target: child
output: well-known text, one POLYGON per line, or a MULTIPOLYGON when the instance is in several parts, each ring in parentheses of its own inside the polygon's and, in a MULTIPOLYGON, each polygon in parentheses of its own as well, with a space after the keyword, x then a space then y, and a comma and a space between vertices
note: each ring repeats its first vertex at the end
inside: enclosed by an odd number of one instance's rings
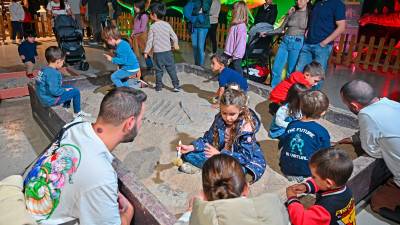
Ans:
MULTIPOLYGON (((133 44, 133 48, 136 55, 138 57, 143 54, 144 49, 145 50, 148 33, 148 25, 149 17, 147 13, 145 11, 145 1, 141 0, 134 3, 134 9, 135 13, 134 22, 134 26, 133 31, 131 36, 133 44)), ((148 70, 152 68, 153 66, 151 58, 149 56, 145 59, 146 65, 148 70)))
MULTIPOLYGON (((244 172, 239 162, 231 156, 224 154, 220 154, 212 157, 205 162, 202 172, 202 180, 203 192, 197 197, 192 200, 189 205, 189 212, 183 215, 192 214, 188 216, 191 225, 210 224, 251 224, 274 225, 286 225, 289 223, 286 209, 277 194, 265 193, 260 196, 249 198, 249 185, 246 181, 244 172), (254 216, 254 205, 257 205, 257 216, 254 216)), ((179 222, 184 220, 180 219, 179 222)))
POLYGON ((355 202, 351 190, 345 185, 353 172, 353 162, 344 150, 331 148, 318 151, 311 157, 309 165, 312 174, 312 178, 301 184, 294 185, 287 188, 287 200, 286 204, 292 225, 328 225, 351 224, 356 224, 355 202), (316 193, 316 203, 307 209, 305 209, 296 196, 303 193, 316 193))
POLYGON ((280 139, 280 147, 282 147, 280 157, 280 165, 282 173, 291 181, 296 181, 300 182, 311 175, 308 165, 308 161, 312 154, 321 149, 330 147, 330 136, 327 130, 315 121, 319 119, 326 113, 329 105, 329 100, 327 96, 320 91, 308 91, 300 97, 300 107, 302 115, 301 120, 291 122, 287 127, 285 132, 280 139))
POLYGON ((129 87, 128 79, 132 76, 138 74, 140 68, 139 63, 128 42, 122 39, 120 33, 116 27, 112 25, 104 28, 102 34, 105 41, 111 46, 117 47, 116 48, 114 57, 110 56, 111 55, 104 54, 107 60, 119 66, 119 69, 111 75, 111 79, 116 87, 123 87, 121 86, 129 87))
POLYGON ((51 46, 46 49, 45 53, 45 57, 48 63, 48 66, 43 68, 40 70, 36 79, 36 91, 38 95, 39 99, 43 106, 48 107, 59 105, 63 104, 63 107, 69 108, 72 99, 73 103, 74 117, 90 117, 91 115, 82 111, 81 112, 80 95, 80 91, 72 86, 62 85, 62 74, 57 70, 61 69, 64 63, 64 55, 60 48, 55 46, 51 46))
POLYGON ((13 44, 16 44, 16 40, 17 34, 19 38, 22 39, 22 35, 23 29, 22 24, 25 15, 24 10, 21 4, 18 0, 12 0, 11 4, 10 5, 10 14, 11 18, 12 32, 11 39, 13 44))
POLYGON ((38 57, 37 49, 37 45, 35 41, 36 35, 33 31, 26 31, 24 34, 25 42, 24 40, 18 48, 19 55, 26 67, 27 74, 26 74, 28 78, 32 78, 34 77, 33 73, 36 61, 38 57))
POLYGON ((239 85, 241 90, 242 90, 247 93, 248 87, 247 80, 237 72, 234 70, 225 67, 226 61, 227 63, 227 59, 225 56, 221 55, 214 55, 210 57, 211 63, 211 70, 215 73, 219 74, 219 79, 218 77, 219 84, 219 88, 216 94, 218 98, 219 99, 220 99, 228 85, 234 83, 239 85))
POLYGON ((292 121, 301 119, 300 102, 300 95, 309 89, 302 84, 296 83, 289 89, 286 101, 283 104, 278 110, 272 121, 269 132, 269 136, 272 138, 278 138, 285 133, 286 128, 292 121))
POLYGON ((246 27, 248 20, 248 12, 247 14, 248 9, 244 1, 239 1, 234 3, 233 7, 232 16, 231 26, 226 40, 224 53, 231 59, 230 66, 235 70, 241 75, 243 75, 243 71, 241 65, 242 59, 244 55, 246 47, 246 41, 247 27, 246 27))
POLYGON ((158 3, 153 3, 150 7, 150 19, 155 22, 151 25, 145 50, 144 52, 145 58, 148 58, 149 52, 153 49, 153 57, 155 65, 156 75, 156 86, 155 88, 157 92, 161 91, 163 87, 162 81, 163 71, 163 66, 166 69, 172 81, 173 87, 174 87, 173 92, 179 92, 180 88, 174 61, 174 56, 172 52, 172 47, 176 50, 179 49, 177 36, 170 25, 170 24, 160 19, 166 14, 166 8, 164 3, 160 3, 156 2, 158 3), (173 43, 173 46, 171 46, 171 39, 173 43))
POLYGON ((295 72, 291 74, 291 76, 280 83, 271 91, 269 99, 271 102, 270 107, 269 105, 271 115, 275 115, 282 102, 286 100, 288 91, 293 84, 298 83, 305 85, 308 88, 315 86, 322 80, 323 80, 325 76, 325 72, 321 64, 315 61, 305 66, 303 73, 299 72, 295 72))
POLYGON ((195 173, 194 167, 202 168, 205 161, 213 155, 224 154, 231 155, 239 161, 248 179, 253 183, 262 177, 266 167, 266 162, 261 149, 256 139, 255 135, 258 131, 260 126, 260 122, 257 116, 247 105, 248 98, 243 91, 228 88, 222 96, 220 103, 220 113, 217 114, 213 123, 208 132, 202 137, 193 142, 192 145, 181 145, 182 157, 185 162, 180 168, 181 171, 187 173, 195 173))

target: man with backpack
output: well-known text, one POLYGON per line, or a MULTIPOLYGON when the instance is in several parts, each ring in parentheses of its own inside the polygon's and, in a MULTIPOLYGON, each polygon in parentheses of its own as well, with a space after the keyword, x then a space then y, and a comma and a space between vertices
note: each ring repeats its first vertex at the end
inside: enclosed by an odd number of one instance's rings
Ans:
POLYGON ((117 175, 112 166, 114 156, 110 153, 121 143, 132 142, 138 133, 144 113, 144 103, 147 97, 142 91, 124 87, 111 90, 102 100, 98 117, 95 123, 83 122, 73 122, 65 126, 57 137, 55 142, 38 158, 27 175, 24 182, 26 205, 28 211, 36 220, 43 224, 74 224, 79 220, 79 224, 92 225, 126 225, 130 224, 134 213, 133 205, 118 191, 118 182, 117 175))

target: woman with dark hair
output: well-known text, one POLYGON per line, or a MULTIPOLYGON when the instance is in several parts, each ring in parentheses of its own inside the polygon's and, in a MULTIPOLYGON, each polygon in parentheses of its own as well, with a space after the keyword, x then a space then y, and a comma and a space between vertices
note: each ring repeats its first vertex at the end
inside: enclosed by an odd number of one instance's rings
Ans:
MULTIPOLYGON (((134 3, 134 9, 135 13, 134 20, 134 27, 131 36, 133 48, 135 53, 138 59, 141 55, 143 55, 145 50, 148 34, 148 27, 149 15, 145 12, 145 8, 146 2, 143 0, 141 0, 134 3)), ((151 69, 153 66, 152 61, 150 57, 145 58, 147 69, 151 69)))
POLYGON ((285 225, 289 224, 287 211, 277 194, 266 193, 254 198, 248 198, 250 187, 242 168, 239 162, 231 156, 224 154, 218 154, 208 159, 204 164, 202 172, 202 180, 203 192, 197 197, 192 200, 188 211, 178 222, 185 222, 190 216, 189 225, 198 225, 207 224, 211 225, 224 224, 241 224, 264 225, 285 225))

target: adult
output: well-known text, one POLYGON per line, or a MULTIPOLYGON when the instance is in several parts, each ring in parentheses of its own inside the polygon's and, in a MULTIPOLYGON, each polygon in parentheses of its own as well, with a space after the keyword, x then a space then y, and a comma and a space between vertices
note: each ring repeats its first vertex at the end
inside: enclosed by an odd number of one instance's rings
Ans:
POLYGON ((89 41, 90 46, 91 45, 98 45, 101 40, 102 40, 101 35, 102 25, 103 27, 107 24, 105 24, 110 12, 113 12, 113 9, 111 0, 82 0, 82 5, 84 5, 88 7, 88 15, 91 31, 93 35, 93 39, 89 41))
POLYGON ((217 53, 217 34, 218 20, 221 7, 221 3, 220 0, 212 0, 212 2, 210 10, 210 28, 208 33, 208 37, 211 42, 212 48, 212 52, 210 53, 210 57, 211 56, 217 53))
POLYGON ((279 46, 278 53, 277 51, 272 69, 272 74, 271 87, 274 88, 281 82, 282 78, 282 71, 287 62, 287 73, 286 78, 288 78, 293 71, 294 73, 295 66, 296 66, 299 54, 303 46, 304 38, 305 31, 306 31, 309 12, 311 11, 311 5, 309 5, 309 0, 296 0, 296 9, 293 13, 290 10, 284 21, 283 25, 276 30, 283 32, 285 28, 287 28, 284 36, 279 46))
POLYGON ((192 16, 196 18, 193 24, 193 31, 191 35, 192 43, 194 58, 195 65, 204 66, 204 59, 205 55, 204 48, 208 30, 210 27, 210 19, 209 15, 212 2, 212 0, 192 0, 193 6, 192 16))
POLYGON ((98 117, 95 123, 84 122, 72 125, 63 135, 60 145, 55 154, 51 154, 52 148, 38 160, 29 173, 25 181, 25 193, 28 212, 37 220, 44 224, 63 224, 79 220, 79 224, 100 225, 127 225, 131 223, 134 211, 133 207, 129 202, 118 190, 118 183, 117 174, 112 165, 113 157, 111 153, 120 143, 132 142, 140 129, 144 111, 144 103, 147 97, 142 91, 124 87, 111 90, 102 100, 98 117), (45 187, 44 192, 41 192, 41 187, 45 187), (43 168, 48 168, 44 172, 43 168))
POLYGON ((80 6, 81 8, 81 0, 68 0, 69 3, 71 8, 71 12, 80 30, 83 26, 82 20, 80 6))
POLYGON ((265 3, 257 8, 256 7, 257 13, 254 20, 254 26, 250 29, 249 34, 249 40, 252 40, 257 33, 259 33, 267 31, 272 30, 277 17, 278 11, 277 6, 278 5, 274 4, 272 0, 265 0, 265 3))
POLYGON ((339 143, 351 143, 356 144, 361 142, 362 149, 370 156, 376 158, 382 158, 394 177, 389 179, 381 188, 373 194, 371 201, 371 208, 376 212, 386 217, 400 222, 400 133, 400 121, 397 116, 400 115, 400 103, 384 98, 378 98, 372 86, 364 81, 360 80, 354 80, 345 84, 340 91, 343 101, 351 111, 358 116, 359 126, 359 132, 351 138, 344 139, 339 143))
POLYGON ((231 156, 223 154, 219 154, 211 157, 204 164, 202 171, 202 184, 203 190, 200 195, 192 200, 188 211, 178 222, 185 222, 185 217, 188 218, 190 213, 189 225, 193 225, 210 224, 208 225, 227 224, 241 224, 264 225, 285 225, 289 223, 287 211, 277 194, 266 193, 257 197, 249 198, 249 183, 245 180, 247 179, 239 162, 231 156))
POLYGON ((303 71, 305 66, 313 61, 319 62, 326 71, 328 62, 332 49, 334 40, 345 31, 346 24, 345 17, 345 6, 342 0, 317 0, 314 4, 312 12, 308 21, 308 28, 305 41, 298 60, 296 71, 303 71))
POLYGON ((59 15, 72 15, 71 8, 69 4, 69 3, 64 0, 53 0, 49 1, 46 8, 49 15, 54 18, 55 17, 59 15))

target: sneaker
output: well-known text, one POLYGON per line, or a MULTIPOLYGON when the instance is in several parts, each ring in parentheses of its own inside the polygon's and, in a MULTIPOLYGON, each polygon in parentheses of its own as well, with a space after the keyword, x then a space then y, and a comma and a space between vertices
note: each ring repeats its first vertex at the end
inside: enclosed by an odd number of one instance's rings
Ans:
POLYGON ((180 92, 181 88, 179 87, 174 87, 173 90, 173 92, 180 92))
POLYGON ((184 173, 189 174, 195 174, 201 171, 200 169, 187 162, 184 163, 180 166, 178 170, 184 173))
POLYGON ((162 89, 162 87, 160 87, 156 86, 155 88, 156 92, 160 92, 162 89))
POLYGON ((80 113, 74 113, 74 118, 81 117, 91 117, 91 114, 87 113, 83 111, 78 112, 80 113))

